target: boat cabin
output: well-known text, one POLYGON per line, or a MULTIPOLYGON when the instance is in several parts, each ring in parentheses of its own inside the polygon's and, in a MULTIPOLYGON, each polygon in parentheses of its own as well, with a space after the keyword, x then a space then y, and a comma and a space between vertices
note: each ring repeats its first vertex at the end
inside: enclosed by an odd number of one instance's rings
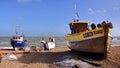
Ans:
POLYGON ((23 41, 23 36, 14 36, 13 35, 12 40, 17 41, 23 41))
POLYGON ((87 30, 88 30, 88 22, 72 22, 68 25, 70 26, 71 34, 79 33, 84 31, 87 30))

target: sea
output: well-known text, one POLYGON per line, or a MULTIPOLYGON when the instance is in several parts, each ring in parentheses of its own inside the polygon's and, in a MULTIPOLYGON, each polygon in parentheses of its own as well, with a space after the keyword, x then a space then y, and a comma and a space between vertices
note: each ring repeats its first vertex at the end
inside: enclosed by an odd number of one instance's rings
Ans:
MULTIPOLYGON (((49 37, 28 37, 23 38, 26 39, 29 44, 28 46, 34 46, 39 48, 43 48, 43 46, 41 42, 42 38, 45 38, 43 39, 47 42, 49 42, 49 37)), ((56 46, 54 47, 59 48, 63 48, 67 47, 67 43, 66 42, 65 37, 55 37, 55 44, 56 46)), ((12 47, 10 44, 10 38, 12 37, 0 37, 0 47, 12 47)), ((112 46, 120 46, 120 38, 118 37, 113 37, 112 42, 112 46)))
MULTIPOLYGON (((41 42, 42 38, 45 38, 43 39, 47 42, 49 42, 49 37, 30 37, 26 37, 23 39, 27 40, 28 44, 28 46, 31 46, 29 47, 34 46, 39 48, 43 48, 43 44, 41 42)), ((54 47, 58 48, 62 48, 67 47, 66 41, 64 37, 54 37, 55 39, 55 44, 56 46, 54 47)), ((12 37, 0 37, 0 47, 12 47, 10 44, 10 38, 12 37)))

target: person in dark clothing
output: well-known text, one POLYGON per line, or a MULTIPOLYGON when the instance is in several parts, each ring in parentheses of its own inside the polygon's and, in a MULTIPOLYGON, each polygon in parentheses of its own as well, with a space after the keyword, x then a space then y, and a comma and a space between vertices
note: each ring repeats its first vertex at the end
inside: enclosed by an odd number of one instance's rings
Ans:
POLYGON ((15 49, 14 42, 11 38, 10 41, 13 48, 14 51, 15 49))
POLYGON ((46 48, 47 43, 43 43, 44 50, 48 50, 47 46, 46 48))
POLYGON ((89 31, 89 28, 85 27, 84 26, 83 31, 89 31))
POLYGON ((103 28, 106 24, 107 24, 104 20, 101 25, 102 25, 103 28))
POLYGON ((48 50, 47 46, 46 48, 47 43, 48 42, 44 41, 44 38, 42 38, 41 43, 43 44, 44 50, 48 50))
POLYGON ((91 28, 94 29, 96 28, 96 26, 93 22, 93 24, 91 24, 91 28))
POLYGON ((101 24, 97 24, 98 29, 99 28, 103 26, 101 24))

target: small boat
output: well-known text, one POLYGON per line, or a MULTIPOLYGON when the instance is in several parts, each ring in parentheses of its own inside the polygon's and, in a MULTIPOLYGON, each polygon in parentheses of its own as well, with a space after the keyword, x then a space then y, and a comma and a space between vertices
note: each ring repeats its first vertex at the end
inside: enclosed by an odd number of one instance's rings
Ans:
POLYGON ((46 46, 48 50, 55 48, 55 42, 47 42, 46 46))
MULTIPOLYGON (((111 30, 113 27, 112 23, 110 22, 108 22, 104 21, 99 24, 97 24, 97 27, 94 23, 92 24, 91 25, 91 29, 88 28, 89 25, 88 24, 89 22, 84 21, 82 22, 81 20, 81 22, 77 19, 79 18, 74 18, 74 21, 69 24, 69 25, 71 32, 70 34, 67 34, 65 38, 67 42, 67 46, 72 50, 82 52, 97 53, 106 53, 108 49, 108 47, 111 43, 111 36, 112 38, 111 34, 111 30)), ((77 17, 79 15, 76 15, 76 16, 77 17)), ((76 14, 78 13, 74 13, 76 14)))
POLYGON ((51 37, 49 39, 49 43, 48 41, 46 46, 49 50, 55 48, 55 38, 51 37))
POLYGON ((44 50, 49 50, 55 48, 55 38, 51 37, 49 38, 49 42, 44 41, 44 38, 42 38, 41 43, 43 44, 44 48, 44 50))
POLYGON ((11 44, 13 48, 13 49, 18 48, 23 48, 27 46, 28 44, 27 40, 24 40, 24 35, 20 35, 19 36, 18 31, 16 31, 16 36, 13 36, 10 40, 11 44))

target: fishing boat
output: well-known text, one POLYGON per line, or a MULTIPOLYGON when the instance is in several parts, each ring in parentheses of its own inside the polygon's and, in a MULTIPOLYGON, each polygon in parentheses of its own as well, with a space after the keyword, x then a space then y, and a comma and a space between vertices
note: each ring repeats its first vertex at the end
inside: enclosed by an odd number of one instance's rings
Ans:
POLYGON ((18 34, 18 31, 16 29, 16 35, 11 38, 10 40, 11 46, 12 44, 13 49, 23 48, 27 46, 28 44, 27 40, 24 40, 24 35, 22 34, 23 35, 18 34))
POLYGON ((44 50, 49 50, 55 48, 55 38, 51 37, 49 38, 49 42, 47 42, 43 39, 45 38, 42 38, 41 43, 43 44, 44 48, 44 50))
POLYGON ((104 21, 99 24, 97 24, 97 27, 94 23, 89 26, 88 24, 90 23, 86 21, 79 21, 77 15, 78 17, 76 10, 75 12, 75 16, 76 16, 73 21, 74 22, 70 22, 69 26, 71 31, 71 33, 67 34, 65 38, 67 42, 67 46, 72 50, 82 52, 98 53, 106 53, 108 49, 108 47, 111 43, 111 39, 112 35, 111 36, 111 31, 113 27, 112 23, 107 21, 104 21), (91 26, 91 30, 90 28, 91 26))
POLYGON ((111 23, 102 22, 107 24, 104 24, 106 25, 96 28, 95 29, 92 25, 93 29, 88 29, 90 30, 86 29, 86 31, 85 28, 87 28, 88 24, 88 22, 72 22, 68 25, 70 25, 71 33, 72 34, 67 34, 66 37, 68 47, 73 50, 84 52, 88 52, 99 53, 103 53, 105 52, 107 47, 111 42, 109 43, 106 42, 112 40, 109 38, 111 38, 110 34, 111 36, 110 31, 111 29, 108 25, 111 23))

